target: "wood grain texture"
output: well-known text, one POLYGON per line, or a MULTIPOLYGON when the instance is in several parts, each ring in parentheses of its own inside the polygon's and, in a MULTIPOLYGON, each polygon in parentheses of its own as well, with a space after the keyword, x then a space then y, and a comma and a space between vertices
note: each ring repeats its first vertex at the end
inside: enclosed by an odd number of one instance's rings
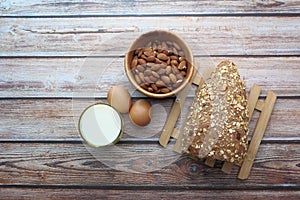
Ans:
POLYGON ((251 88, 249 93, 248 100, 248 106, 249 116, 249 120, 251 120, 252 116, 259 98, 261 91, 261 87, 258 85, 254 84, 251 88))
POLYGON ((194 55, 201 55, 205 54, 212 55, 300 55, 300 47, 299 28, 300 22, 297 17, 226 17, 162 17, 158 19, 157 17, 113 17, 67 18, 0 18, 0 56, 84 56, 92 54, 109 55, 124 55, 130 44, 140 35, 144 32, 155 29, 162 29, 172 31, 182 36, 190 46, 194 55))
MULTIPOLYGON (((0 97, 4 98, 17 97, 66 97, 70 98, 75 97, 106 97, 108 89, 114 85, 123 85, 128 89, 133 96, 140 96, 130 84, 123 69, 123 58, 86 58, 88 59, 80 58, 0 58, 0 97)), ((200 71, 210 66, 215 66, 223 60, 228 59, 236 63, 240 72, 241 77, 246 80, 247 90, 249 91, 254 82, 262 87, 262 95, 265 96, 268 90, 272 90, 279 96, 300 96, 300 79, 298 78, 300 74, 300 66, 299 68, 300 57, 203 57, 195 57, 196 62, 200 63, 200 71)), ((192 91, 188 96, 193 96, 192 91)))
POLYGON ((161 0, 155 1, 149 1, 137 0, 133 1, 123 0, 116 1, 110 0, 105 2, 92 0, 86 1, 77 0, 73 1, 53 0, 49 1, 45 0, 32 0, 29 2, 25 0, 16 1, 14 0, 8 0, 0 2, 0 10, 1 16, 67 16, 74 15, 78 16, 85 15, 109 15, 107 16, 116 15, 175 15, 188 15, 192 14, 199 15, 234 14, 254 14, 266 13, 270 14, 287 13, 300 13, 300 6, 298 1, 292 0, 271 0, 267 1, 261 0, 248 1, 236 0, 215 1, 203 0, 204 1, 190 0, 186 1, 180 0, 172 0, 165 1, 161 0))
MULTIPOLYGON (((254 199, 258 198, 279 199, 299 199, 300 177, 300 139, 299 135, 300 113, 300 81, 299 76, 300 47, 299 26, 300 2, 293 0, 219 0, 215 1, 201 0, 159 0, 155 1, 133 0, 84 1, 80 0, 67 1, 63 0, 1 0, 0 6, 0 199, 7 199, 105 199, 168 199, 172 198, 189 199, 202 198, 225 199, 254 199), (134 97, 141 97, 129 84, 123 73, 123 57, 131 42, 142 33, 154 29, 170 30, 181 35, 190 46, 201 68, 209 65, 215 66, 227 57, 238 65, 241 76, 247 80, 247 91, 255 83, 262 87, 262 98, 266 95, 268 90, 273 90, 280 98, 277 102, 248 180, 242 181, 237 179, 238 168, 234 167, 230 175, 225 174, 221 171, 222 163, 216 163, 217 168, 211 168, 186 156, 182 156, 175 162, 160 170, 145 174, 135 174, 115 170, 94 159, 80 141, 76 126, 81 111, 89 105, 105 97, 111 85, 125 85, 134 97), (84 56, 97 56, 87 61, 84 56), (211 60, 201 56, 212 55, 211 60), (89 99, 77 99, 72 103, 72 97, 89 99)), ((141 155, 151 154, 161 148, 158 143, 159 134, 162 126, 154 120, 152 129, 134 129, 128 125, 122 141, 118 145, 125 150, 131 150, 141 155), (153 133, 149 139, 147 132, 153 133)), ((133 159, 124 151, 114 150, 111 155, 105 155, 105 159, 118 158, 126 164, 139 167, 145 166, 133 159)), ((163 113, 155 114, 160 120, 165 119, 171 107, 172 98, 159 103, 158 111, 165 109, 163 113)), ((259 112, 254 112, 253 121, 249 124, 252 131, 259 112)), ((193 92, 190 92, 188 102, 192 101, 193 92)), ((151 99, 152 104, 160 102, 151 99)), ((124 116, 129 123, 128 116, 124 116)))
MULTIPOLYGON (((34 140, 38 141, 42 140, 79 140, 79 135, 77 131, 77 123, 81 112, 88 106, 98 101, 96 100, 73 100, 53 99, 11 99, 7 100, 0 100, 0 140, 34 140)), ((299 99, 278 99, 277 101, 268 126, 264 136, 263 141, 270 141, 274 140, 283 141, 300 141, 299 133, 300 113, 300 103, 299 99)), ((146 132, 151 132, 152 138, 158 139, 164 123, 161 122, 166 120, 166 115, 170 110, 173 100, 169 99, 164 101, 158 100, 151 100, 152 105, 157 105, 157 111, 152 119, 151 128, 142 130, 135 128, 131 124, 127 115, 123 115, 125 123, 125 130, 131 137, 125 134, 123 138, 131 138, 135 136, 140 139, 146 132)), ((259 112, 254 112, 253 118, 249 126, 250 130, 253 130, 259 115, 259 112)), ((182 112, 187 113, 188 106, 191 105, 192 97, 186 100, 187 103, 182 112)), ((179 124, 183 123, 185 114, 179 117, 179 124)))
MULTIPOLYGON (((133 174, 125 171, 117 171, 108 167, 101 162, 96 160, 90 155, 82 144, 50 144, 28 143, 2 143, 0 146, 0 155, 1 159, 0 168, 0 185, 50 185, 89 186, 113 186, 140 187, 144 186, 167 187, 178 187, 183 189, 189 187, 193 187, 199 189, 207 188, 218 189, 267 189, 276 185, 277 189, 282 188, 300 188, 300 172, 299 168, 300 162, 300 144, 261 144, 249 178, 246 182, 236 179, 238 168, 233 168, 231 175, 226 175, 219 169, 207 167, 201 162, 190 159, 188 156, 182 156, 175 162, 157 171, 148 173, 137 173, 133 174)), ((133 161, 128 152, 138 152, 143 158, 152 155, 156 154, 156 151, 162 148, 159 144, 123 144, 118 145, 119 148, 110 149, 110 153, 103 154, 101 159, 119 159, 120 162, 128 163, 131 167, 138 167, 143 166, 143 163, 133 161)))
POLYGON ((275 94, 271 91, 269 91, 265 101, 265 105, 262 111, 261 112, 255 128, 252 135, 251 141, 248 148, 247 153, 245 157, 239 173, 238 178, 243 179, 247 179, 249 175, 255 158, 265 132, 266 128, 267 127, 277 98, 275 94))
POLYGON ((234 190, 197 190, 187 191, 189 190, 182 191, 174 189, 156 190, 121 190, 111 189, 107 190, 103 189, 58 189, 24 188, 15 188, 1 188, 0 193, 1 197, 5 199, 16 199, 16 197, 24 200, 33 198, 38 199, 49 199, 53 200, 60 199, 78 199, 82 200, 87 199, 87 200, 92 199, 125 199, 123 200, 130 199, 130 200, 135 199, 144 200, 161 198, 159 199, 189 199, 197 197, 198 198, 211 198, 224 200, 231 199, 240 199, 241 195, 245 200, 259 199, 263 197, 267 199, 279 200, 292 199, 297 199, 300 195, 300 191, 296 191, 276 190, 275 191, 269 190, 240 191, 234 190))

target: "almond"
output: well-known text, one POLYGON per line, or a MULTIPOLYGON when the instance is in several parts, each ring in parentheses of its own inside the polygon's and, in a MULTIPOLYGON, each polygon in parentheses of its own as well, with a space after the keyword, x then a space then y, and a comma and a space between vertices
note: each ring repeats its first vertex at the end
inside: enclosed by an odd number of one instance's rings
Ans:
POLYGON ((138 85, 141 84, 141 81, 138 75, 136 73, 135 75, 135 79, 138 85))
POLYGON ((171 82, 169 77, 167 76, 163 76, 162 75, 161 80, 167 85, 171 82))
POLYGON ((172 72, 169 76, 170 79, 173 84, 177 82, 177 78, 176 77, 172 72))
POLYGON ((181 82, 178 82, 172 85, 174 87, 172 88, 176 88, 180 86, 181 84, 181 82))
POLYGON ((148 87, 148 91, 151 92, 153 92, 154 91, 152 87, 148 87))
POLYGON ((155 66, 155 63, 149 62, 145 65, 151 68, 154 64, 155 66))
POLYGON ((143 49, 139 49, 138 54, 137 53, 138 57, 142 57, 141 56, 143 53, 143 49))
POLYGON ((143 52, 149 52, 153 51, 152 48, 148 47, 144 48, 142 48, 143 52))
POLYGON ((176 78, 179 80, 183 80, 183 77, 181 73, 177 74, 176 73, 176 78))
POLYGON ((160 76, 157 72, 153 71, 152 70, 152 75, 157 78, 161 77, 160 76))
POLYGON ((178 65, 178 64, 177 60, 171 60, 171 65, 179 66, 178 65))
POLYGON ((166 85, 163 81, 159 80, 155 83, 157 87, 165 87, 166 85))
POLYGON ((139 72, 143 72, 145 69, 142 65, 138 65, 137 68, 137 69, 139 72))
POLYGON ((186 61, 184 60, 182 61, 181 61, 178 67, 179 70, 183 70, 186 69, 186 61))
POLYGON ((148 69, 144 71, 144 75, 147 76, 148 76, 152 75, 152 71, 149 69, 148 69))
POLYGON ((155 62, 156 59, 155 56, 150 56, 145 59, 149 62, 155 62))
POLYGON ((170 89, 166 88, 162 88, 161 91, 163 93, 169 93, 170 91, 170 89))
POLYGON ((131 64, 131 69, 133 69, 137 66, 138 60, 137 56, 135 56, 132 61, 131 64))
POLYGON ((149 87, 145 84, 142 84, 139 86, 145 90, 149 89, 147 88, 149 87))
POLYGON ((163 62, 157 58, 156 57, 155 63, 157 64, 161 64, 163 62))
POLYGON ((161 65, 159 64, 155 64, 151 66, 151 70, 156 71, 160 69, 161 67, 161 65))
POLYGON ((175 74, 181 73, 180 72, 177 68, 177 67, 173 65, 172 68, 172 72, 175 74))
POLYGON ((158 90, 157 86, 155 84, 151 84, 151 88, 152 87, 154 91, 158 90))
POLYGON ((166 74, 170 74, 172 71, 172 67, 171 66, 167 66, 166 69, 166 74))
POLYGON ((142 59, 138 59, 138 63, 142 65, 142 64, 146 64, 146 61, 145 60, 141 58, 142 59))
POLYGON ((157 56, 157 58, 163 61, 167 61, 168 60, 168 56, 167 55, 163 53, 159 53, 157 56))
POLYGON ((150 76, 149 78, 151 81, 153 83, 157 81, 157 78, 153 76, 150 76))
POLYGON ((166 73, 166 69, 162 68, 160 69, 156 72, 160 75, 165 74, 166 73))
POLYGON ((178 61, 179 59, 177 55, 174 55, 170 56, 171 61, 172 60, 174 60, 178 61))
POLYGON ((155 56, 155 54, 153 50, 151 48, 151 51, 145 51, 144 54, 145 55, 148 57, 153 56, 155 56))
POLYGON ((145 76, 144 78, 146 83, 151 83, 152 82, 148 76, 145 76))
POLYGON ((178 50, 177 52, 176 48, 173 48, 172 50, 173 54, 178 55, 178 50))
POLYGON ((139 74, 138 74, 141 81, 144 82, 145 82, 144 75, 141 71, 139 74))

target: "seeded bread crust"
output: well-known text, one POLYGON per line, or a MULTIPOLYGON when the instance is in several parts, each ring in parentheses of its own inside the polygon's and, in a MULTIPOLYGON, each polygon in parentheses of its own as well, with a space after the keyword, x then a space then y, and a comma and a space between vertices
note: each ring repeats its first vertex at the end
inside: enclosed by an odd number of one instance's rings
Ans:
POLYGON ((233 163, 237 165, 241 165, 247 152, 248 136, 248 124, 249 120, 248 111, 247 98, 245 90, 245 82, 240 77, 235 64, 229 61, 222 61, 212 73, 210 78, 202 85, 201 89, 197 91, 196 95, 185 124, 182 130, 183 134, 181 138, 182 150, 194 157, 200 158, 204 158, 208 157, 219 160, 233 163))

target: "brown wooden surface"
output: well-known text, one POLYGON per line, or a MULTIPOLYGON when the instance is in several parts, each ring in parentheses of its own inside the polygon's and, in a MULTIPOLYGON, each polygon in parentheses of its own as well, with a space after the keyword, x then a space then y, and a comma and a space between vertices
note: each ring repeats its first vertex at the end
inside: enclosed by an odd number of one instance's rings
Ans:
MULTIPOLYGON (((25 140, 35 141, 36 140, 43 140, 64 141, 73 140, 80 141, 78 133, 76 129, 76 125, 77 121, 75 121, 86 106, 90 105, 96 102, 98 100, 76 100, 54 99, 7 99, 3 100, 0 100, 1 115, 0 116, 0 140, 4 141, 25 140), (77 106, 72 107, 72 103, 77 106)), ((287 99, 278 99, 275 105, 274 111, 270 120, 269 125, 263 139, 265 141, 300 141, 299 129, 300 117, 300 101, 296 98, 289 98, 287 99)), ((160 103, 169 113, 173 100, 170 99, 162 101, 152 100, 152 104, 160 103)), ((250 129, 253 130, 259 115, 259 112, 254 112, 253 118, 250 123, 250 129)), ((191 104, 192 98, 187 98, 187 104, 191 104)), ((158 141, 157 137, 152 139, 158 141)), ((125 133, 124 138, 128 138, 125 133)))
POLYGON ((17 196, 23 199, 30 199, 34 198, 38 199, 42 199, 46 198, 51 199, 78 199, 79 196, 82 199, 118 199, 127 199, 129 196, 133 199, 139 199, 144 200, 161 198, 162 199, 178 198, 179 197, 183 199, 188 199, 191 197, 191 193, 198 198, 201 199, 215 198, 227 200, 228 199, 239 199, 242 195, 244 200, 260 199, 263 197, 265 197, 276 200, 289 199, 296 199, 299 197, 300 193, 299 191, 271 190, 238 191, 230 190, 191 190, 179 191, 176 189, 168 189, 168 188, 160 190, 151 189, 131 190, 126 189, 122 190, 110 189, 62 189, 58 188, 54 189, 50 188, 45 189, 43 188, 3 188, 2 191, 2 197, 5 198, 12 199, 17 196))
MULTIPOLYGON (((265 100, 264 103, 265 104, 260 114, 253 132, 248 148, 247 153, 242 164, 241 168, 239 172, 238 178, 244 180, 248 178, 250 174, 251 170, 259 148, 263 137, 267 127, 272 113, 277 99, 277 97, 275 93, 271 91, 269 91, 265 100)), ((257 95, 255 100, 255 104, 257 104, 258 98, 259 95, 257 95)), ((257 87, 260 92, 261 88, 255 85, 254 88, 257 87)), ((251 91, 250 94, 251 96, 251 91)))
MULTIPOLYGON (((257 198, 272 199, 299 199, 300 177, 300 51, 300 2, 292 0, 214 1, 181 0, 167 1, 145 1, 139 0, 101 1, 23 0, 19 1, 5 0, 0 3, 0 199, 89 199, 93 198, 128 199, 197 199, 201 198, 222 199, 253 199, 257 198), (79 115, 85 107, 101 99, 105 101, 106 94, 111 85, 124 85, 136 99, 142 97, 128 83, 123 71, 123 61, 126 50, 132 41, 143 32, 155 29, 169 30, 181 35, 191 48, 200 69, 210 66, 214 66, 224 59, 229 59, 236 63, 242 77, 247 81, 247 92, 254 83, 262 86, 261 101, 271 89, 278 97, 249 178, 243 181, 237 179, 238 168, 234 167, 229 175, 221 171, 221 163, 216 163, 216 168, 211 168, 184 155, 171 164, 151 173, 131 173, 112 169, 94 158, 81 142, 76 126, 79 115)), ((160 149, 158 141, 160 132, 160 123, 154 122, 152 127, 157 127, 156 134, 149 138, 132 137, 132 132, 137 131, 129 127, 118 147, 145 154, 160 149)), ((130 166, 140 165, 124 152, 111 152, 130 166)), ((162 100, 149 100, 154 104, 159 104, 164 107, 166 113, 170 111, 173 98, 162 100)), ((183 106, 185 112, 192 101, 194 89, 188 93, 187 105, 183 106)), ((250 125, 252 132, 258 117, 258 112, 254 112, 250 125)))
POLYGON ((284 0, 280 1, 270 0, 266 1, 262 0, 249 1, 235 0, 220 1, 212 2, 208 0, 199 1, 195 0, 170 0, 164 1, 162 0, 152 1, 134 0, 136 1, 120 0, 117 3, 113 0, 103 2, 93 1, 89 1, 85 2, 80 0, 74 0, 69 2, 59 1, 36 0, 32 0, 29 2, 25 0, 21 0, 17 2, 11 1, 5 1, 0 4, 1 16, 49 16, 90 15, 109 15, 107 16, 116 15, 168 15, 191 14, 197 15, 202 14, 212 15, 213 14, 237 14, 241 15, 245 14, 270 13, 268 14, 281 13, 299 13, 300 9, 300 2, 293 0, 284 0))
POLYGON ((84 56, 92 54, 103 56, 103 54, 108 55, 124 55, 130 44, 143 32, 155 29, 165 29, 173 31, 181 35, 187 41, 194 55, 205 55, 205 53, 211 55, 299 55, 300 51, 299 37, 298 33, 300 23, 298 18, 293 16, 276 16, 272 17, 266 16, 248 17, 209 16, 205 17, 112 17, 54 18, 0 18, 0 24, 2 33, 0 39, 1 47, 0 56, 84 56))
MULTIPOLYGON (((103 186, 138 187, 144 186, 151 187, 178 187, 182 189, 186 187, 224 189, 266 189, 278 186, 286 189, 299 188, 299 181, 300 177, 299 170, 300 148, 300 144, 262 144, 260 148, 249 178, 245 181, 237 179, 237 174, 238 168, 234 167, 231 174, 227 175, 223 173, 220 169, 209 168, 202 163, 191 159, 186 156, 181 156, 177 161, 166 167, 160 170, 149 173, 141 173, 133 174, 126 172, 114 170, 93 158, 82 144, 56 143, 49 144, 31 143, 3 143, 0 148, 1 162, 0 180, 3 185, 57 185, 80 186, 103 186)), ((116 149, 112 149, 111 154, 107 154, 102 159, 118 156, 118 159, 133 165, 132 159, 128 159, 127 151, 143 148, 147 145, 150 155, 161 148, 157 142, 153 144, 147 144, 141 142, 137 144, 127 143, 125 142, 118 145, 123 151, 116 149)))
MULTIPOLYGON (((106 97, 107 92, 112 85, 122 85, 129 89, 132 94, 137 96, 127 79, 123 70, 123 58, 115 58, 110 65, 110 58, 96 58, 92 59, 88 58, 0 58, 0 98, 11 97, 21 98, 28 97, 66 97, 70 98, 75 97, 106 97), (97 84, 99 78, 102 78, 102 74, 111 74, 109 73, 118 75, 109 77, 101 81, 101 89, 97 84), (94 63, 94 59, 99 63, 104 63, 102 67, 94 63)), ((300 68, 298 65, 300 61, 300 57, 295 56, 287 57, 274 56, 260 57, 227 57, 195 57, 196 62, 204 62, 209 64, 200 64, 199 68, 210 66, 210 64, 216 64, 225 59, 233 60, 239 68, 240 74, 247 82, 247 90, 249 91, 251 86, 255 83, 262 87, 262 95, 265 96, 268 90, 272 90, 279 96, 300 96, 300 78, 299 80, 300 68)), ((191 92, 189 96, 194 95, 191 92)))

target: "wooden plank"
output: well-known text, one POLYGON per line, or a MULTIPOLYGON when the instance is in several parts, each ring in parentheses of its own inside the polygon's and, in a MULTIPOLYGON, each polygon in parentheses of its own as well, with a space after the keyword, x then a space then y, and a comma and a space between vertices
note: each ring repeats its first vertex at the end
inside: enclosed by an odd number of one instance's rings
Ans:
POLYGON ((270 14, 287 13, 300 13, 299 2, 294 0, 276 1, 270 1, 256 0, 258 1, 227 0, 222 2, 205 0, 201 1, 193 0, 186 1, 180 0, 172 0, 162 1, 162 0, 151 2, 141 0, 129 1, 123 0, 115 1, 111 0, 103 2, 99 1, 88 1, 74 0, 70 2, 66 2, 62 0, 58 0, 50 3, 44 0, 32 0, 30 1, 22 0, 16 1, 8 0, 0 3, 0 16, 68 16, 72 15, 81 16, 90 16, 99 15, 103 16, 120 15, 172 15, 193 15, 241 14, 239 15, 257 13, 255 14, 266 13, 270 14))
POLYGON ((261 92, 261 87, 255 84, 251 87, 250 93, 248 99, 248 104, 249 116, 249 120, 251 120, 253 113, 259 97, 261 92))
POLYGON ((262 111, 264 107, 265 103, 264 102, 259 100, 259 102, 258 100, 255 106, 255 110, 256 109, 260 111, 262 111))
POLYGON ((229 174, 230 174, 234 165, 233 163, 228 162, 224 162, 221 169, 224 173, 229 174))
MULTIPOLYGON (((11 59, 3 58, 0 61, 0 97, 78 97, 106 97, 108 89, 113 85, 122 85, 128 89, 132 95, 138 96, 138 92, 131 86, 123 70, 123 58, 117 58, 111 61, 111 58, 98 58, 86 60, 82 58, 15 58, 11 59)), ((231 60, 237 64, 241 77, 245 79, 248 92, 253 84, 258 84, 263 88, 262 95, 266 95, 267 91, 271 90, 280 96, 300 96, 300 79, 294 74, 300 74, 300 69, 298 65, 300 61, 300 57, 250 57, 246 58, 240 57, 195 57, 196 62, 200 63, 200 69, 205 68, 211 64, 201 64, 210 62, 216 66, 221 61, 227 59, 231 60)), ((189 97, 193 96, 195 92, 190 92, 189 97)))
POLYGON ((205 165, 206 165, 210 167, 214 167, 216 160, 215 160, 211 158, 206 158, 205 163, 204 161, 205 165))
POLYGON ((0 18, 0 41, 1 47, 0 52, 0 56, 84 56, 92 54, 105 55, 124 55, 130 44, 140 35, 144 32, 155 29, 168 29, 182 36, 190 46, 194 55, 201 55, 205 54, 212 55, 300 55, 299 29, 300 21, 298 17, 190 17, 185 17, 160 17, 157 24, 157 17, 101 17, 79 18, 0 18))
MULTIPOLYGON (((163 187, 185 187, 207 188, 222 189, 258 189, 262 190, 274 187, 278 188, 300 188, 300 173, 299 169, 300 157, 300 144, 262 144, 257 155, 257 158, 253 166, 251 175, 248 180, 242 183, 236 177, 238 171, 235 167, 230 175, 224 174, 220 169, 210 168, 206 166, 201 162, 191 159, 187 156, 183 156, 173 163, 160 170, 149 173, 139 173, 135 174, 111 169, 106 165, 96 160, 90 155, 82 144, 55 143, 51 144, 43 143, 1 143, 0 148, 1 165, 0 166, 0 185, 32 185, 39 186, 43 185, 54 186, 66 185, 73 186, 96 186, 103 187, 108 186, 112 187, 123 186, 132 187, 137 186, 144 187, 148 186, 163 187)), ((158 150, 163 148, 158 144, 129 144, 119 144, 118 148, 111 149, 109 154, 101 158, 106 159, 112 159, 118 156, 119 162, 124 161, 124 164, 141 166, 141 162, 135 162, 131 159, 129 159, 127 151, 134 151, 144 156, 156 154, 158 150)))
MULTIPOLYGON (((77 101, 58 99, 9 99, 5 100, 0 100, 0 140, 79 140, 79 135, 77 131, 77 124, 80 113, 88 106, 98 101, 96 100, 75 100, 77 101)), ((300 103, 299 99, 278 99, 273 112, 263 140, 268 141, 279 140, 285 141, 289 140, 298 141, 300 140, 299 132, 300 114, 300 103)), ((151 100, 152 105, 157 104, 161 105, 157 108, 166 109, 157 117, 162 116, 159 120, 153 120, 151 126, 158 132, 152 136, 152 138, 158 140, 163 124, 162 119, 166 120, 166 114, 170 111, 173 101, 171 98, 166 100, 151 100)), ((131 134, 134 133, 139 138, 138 130, 134 129, 130 124, 128 116, 124 115, 124 119, 126 120, 126 131, 131 134)), ((253 118, 249 125, 250 130, 254 130, 255 125, 259 115, 259 112, 254 112, 253 118)), ((189 98, 186 100, 187 104, 184 108, 183 114, 187 112, 188 107, 192 102, 193 98, 189 98)), ((183 123, 185 114, 184 116, 180 117, 180 122, 183 123)), ((123 138, 132 138, 125 134, 123 138)))
POLYGON ((259 148, 261 141, 263 137, 272 113, 275 103, 277 98, 275 93, 271 91, 269 91, 267 97, 265 101, 264 109, 262 110, 253 134, 246 156, 242 165, 239 173, 238 178, 242 179, 246 179, 248 178, 250 174, 251 168, 256 157, 257 152, 259 148))
POLYGON ((201 83, 202 79, 201 81, 202 77, 197 75, 198 76, 195 76, 192 82, 194 84, 197 86, 201 83))
POLYGON ((300 191, 274 190, 256 190, 252 191, 222 190, 194 190, 192 191, 187 189, 182 191, 182 190, 167 188, 169 189, 149 190, 150 189, 144 190, 128 190, 106 189, 64 189, 62 185, 60 189, 54 189, 32 188, 1 188, 0 193, 1 197, 5 199, 16 199, 16 197, 23 199, 30 199, 33 197, 36 199, 104 199, 124 199, 124 200, 128 199, 132 200, 133 199, 147 200, 148 199, 157 199, 158 195, 162 199, 178 199, 178 197, 184 199, 188 199, 211 198, 224 200, 231 199, 238 199, 241 197, 246 200, 249 199, 258 199, 264 196, 274 200, 291 199, 297 199, 300 195, 300 191))
POLYGON ((168 145, 170 137, 174 130, 175 126, 176 123, 179 116, 181 112, 181 110, 182 104, 181 104, 175 100, 172 106, 171 110, 168 115, 168 117, 162 130, 159 140, 160 146, 161 144, 164 148, 165 147, 168 145))
POLYGON ((178 128, 174 128, 174 129, 171 135, 172 138, 177 139, 179 135, 179 129, 178 128))

